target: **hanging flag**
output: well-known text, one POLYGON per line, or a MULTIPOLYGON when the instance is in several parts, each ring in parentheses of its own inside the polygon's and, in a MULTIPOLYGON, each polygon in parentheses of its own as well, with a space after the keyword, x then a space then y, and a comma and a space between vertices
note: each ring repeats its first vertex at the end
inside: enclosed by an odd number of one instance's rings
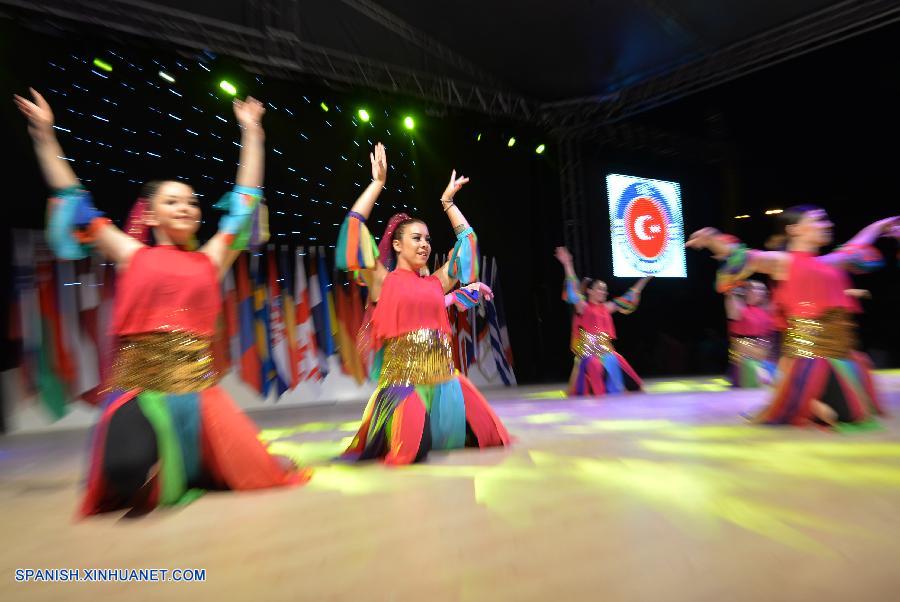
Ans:
POLYGON ((353 314, 353 303, 350 296, 358 291, 352 290, 350 281, 340 282, 348 278, 339 274, 335 281, 337 285, 334 291, 336 313, 338 350, 341 358, 343 371, 351 376, 360 384, 366 380, 366 374, 355 341, 361 317, 357 320, 353 314))
POLYGON ((272 356, 270 328, 269 301, 267 297, 264 269, 261 259, 264 253, 251 253, 250 262, 251 277, 254 284, 253 295, 254 323, 257 352, 260 362, 260 379, 261 385, 259 391, 263 398, 267 398, 272 387, 276 382, 277 374, 272 356))
POLYGON ((223 312, 225 327, 225 332, 228 342, 229 366, 233 369, 239 369, 241 354, 239 307, 239 302, 233 269, 229 269, 224 276, 222 289, 223 299, 223 312))
POLYGON ((490 356, 504 385, 511 386, 517 384, 510 360, 511 350, 508 356, 503 346, 503 333, 499 321, 499 281, 497 277, 497 269, 496 260, 492 259, 489 280, 494 296, 492 300, 484 302, 489 334, 490 356))
POLYGON ((281 276, 282 303, 285 327, 285 335, 288 348, 288 359, 289 365, 288 369, 290 377, 289 384, 290 389, 296 387, 299 381, 298 362, 298 352, 296 334, 296 310, 293 292, 294 288, 294 282, 289 259, 289 248, 285 245, 280 248, 278 258, 279 272, 281 276))
POLYGON ((308 289, 311 309, 316 337, 318 362, 320 374, 325 377, 328 373, 328 357, 333 351, 333 342, 331 338, 331 330, 328 321, 328 313, 326 303, 322 293, 321 282, 318 275, 319 266, 316 247, 310 247, 310 271, 308 281, 308 289))
POLYGON ((502 292, 496 260, 495 256, 492 260, 491 283, 490 285, 494 294, 494 298, 491 303, 495 309, 496 319, 499 332, 502 353, 505 361, 505 365, 509 367, 509 374, 511 383, 516 385, 516 380, 513 372, 514 362, 505 315, 502 292))
POLYGON ((315 331, 311 308, 310 294, 304 260, 306 253, 302 247, 297 249, 295 257, 296 345, 297 367, 298 377, 300 381, 320 379, 319 365, 315 331))
POLYGON ((318 252, 318 272, 322 293, 322 297, 325 301, 327 308, 328 325, 331 336, 331 347, 326 347, 327 355, 333 355, 336 351, 334 340, 337 334, 337 321, 330 272, 327 266, 327 259, 325 247, 320 246, 318 252))
POLYGON ((292 378, 291 361, 291 354, 287 336, 285 314, 282 294, 276 267, 276 250, 274 245, 269 245, 267 255, 270 313, 270 340, 272 359, 275 369, 275 382, 277 393, 279 397, 289 389, 292 378))
MULTIPOLYGON (((475 341, 475 358, 474 363, 487 382, 494 382, 496 378, 496 369, 491 347, 486 308, 486 303, 480 298, 478 304, 470 310, 470 315, 474 314, 475 318, 473 322, 473 337, 475 341)), ((489 274, 486 270, 490 266, 483 257, 480 270, 481 282, 487 283, 489 279, 489 274)))
POLYGON ((248 272, 248 259, 247 254, 242 254, 237 261, 236 284, 239 303, 238 309, 240 350, 240 371, 241 379, 256 391, 262 391, 262 373, 256 338, 256 330, 254 314, 254 299, 251 293, 251 284, 248 272))

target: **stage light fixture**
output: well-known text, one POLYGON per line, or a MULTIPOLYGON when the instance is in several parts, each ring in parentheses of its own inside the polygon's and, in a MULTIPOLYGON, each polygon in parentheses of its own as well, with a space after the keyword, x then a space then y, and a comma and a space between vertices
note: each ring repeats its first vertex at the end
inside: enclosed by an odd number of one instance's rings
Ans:
POLYGON ((324 112, 328 112, 329 110, 329 106, 323 101, 321 101, 319 106, 324 112))
POLYGON ((237 90, 235 86, 226 80, 222 80, 219 84, 220 89, 232 96, 234 96, 237 94, 237 90))
POLYGON ((415 127, 415 123, 414 119, 410 116, 405 116, 403 121, 404 127, 408 130, 413 130, 415 127))
POLYGON ((108 63, 98 58, 93 58, 93 65, 98 68, 104 71, 109 72, 113 70, 112 66, 108 63))
POLYGON ((514 137, 510 137, 507 144, 508 147, 511 148, 516 144, 516 138, 514 137))
POLYGON ((358 117, 359 118, 361 122, 369 122, 370 120, 370 116, 369 112, 365 109, 359 109, 357 113, 358 117))
POLYGON ((544 153, 546 149, 546 148, 545 144, 541 144, 536 147, 535 152, 536 154, 540 155, 544 153))
POLYGON ((161 78, 171 83, 175 83, 175 78, 163 71, 159 71, 158 74, 161 78))

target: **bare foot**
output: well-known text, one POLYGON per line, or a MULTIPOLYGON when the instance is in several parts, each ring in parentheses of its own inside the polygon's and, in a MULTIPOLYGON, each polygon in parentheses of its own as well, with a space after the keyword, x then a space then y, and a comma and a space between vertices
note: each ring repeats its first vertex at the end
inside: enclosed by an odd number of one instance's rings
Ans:
POLYGON ((817 399, 812 401, 812 412, 814 416, 829 426, 836 426, 837 422, 837 414, 834 409, 817 399))

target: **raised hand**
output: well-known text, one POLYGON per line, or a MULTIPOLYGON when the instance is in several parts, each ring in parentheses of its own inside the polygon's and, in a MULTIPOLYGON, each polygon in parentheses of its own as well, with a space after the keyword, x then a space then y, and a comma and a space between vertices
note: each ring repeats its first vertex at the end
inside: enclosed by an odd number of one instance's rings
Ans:
POLYGON ((384 184, 386 180, 387 170, 387 164, 386 153, 384 145, 380 142, 375 145, 374 152, 370 153, 370 157, 372 172, 372 177, 374 181, 384 184))
POLYGON ((238 99, 234 99, 233 106, 234 113, 239 125, 245 129, 250 129, 261 128, 261 122, 262 118, 265 113, 265 106, 257 99, 248 96, 244 102, 238 99))
POLYGON ((696 231, 691 235, 685 246, 692 249, 699 249, 709 248, 720 234, 719 230, 711 227, 707 227, 696 231))
POLYGON ((474 282, 461 288, 471 291, 478 292, 485 301, 491 301, 494 296, 492 289, 485 284, 480 282, 474 282))
POLYGON ((568 265, 572 265, 573 259, 571 254, 566 247, 563 246, 555 248, 554 255, 558 261, 565 266, 568 265))
POLYGON ((32 134, 41 133, 50 131, 55 122, 54 116, 51 108, 49 104, 42 95, 32 88, 28 88, 34 100, 32 101, 18 95, 14 95, 14 101, 21 113, 27 118, 29 125, 29 129, 32 134))
POLYGON ((895 216, 887 218, 875 222, 880 229, 880 235, 883 236, 896 238, 900 237, 900 216, 895 216))
POLYGON ((469 178, 461 175, 457 177, 455 169, 452 172, 450 180, 445 190, 441 196, 442 203, 452 201, 455 195, 462 187, 464 185, 469 182, 469 178))
POLYGON ((866 289, 846 289, 844 292, 847 296, 858 299, 873 299, 870 291, 866 289))

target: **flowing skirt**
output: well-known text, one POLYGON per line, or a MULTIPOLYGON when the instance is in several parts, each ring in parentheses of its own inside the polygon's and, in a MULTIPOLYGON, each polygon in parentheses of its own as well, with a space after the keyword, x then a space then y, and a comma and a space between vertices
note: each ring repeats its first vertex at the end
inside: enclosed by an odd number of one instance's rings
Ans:
POLYGON ((87 486, 79 514, 83 516, 124 508, 148 510, 158 505, 186 504, 206 489, 248 490, 299 484, 308 480, 311 472, 289 470, 269 453, 257 437, 257 428, 219 385, 198 392, 179 394, 137 389, 110 394, 99 422, 94 429, 87 486))
POLYGON ((754 420, 764 424, 787 424, 799 426, 817 423, 814 411, 814 402, 818 400, 831 408, 839 422, 850 423, 860 423, 869 421, 875 416, 884 414, 875 389, 871 372, 871 361, 864 353, 854 352, 844 359, 783 357, 779 364, 779 379, 775 386, 775 393, 769 405, 754 420))
POLYGON ((569 385, 569 394, 576 396, 600 396, 606 394, 620 393, 626 391, 642 391, 642 381, 624 357, 617 352, 611 351, 600 355, 590 355, 575 358, 575 363, 569 385))
POLYGON ((488 447, 509 445, 510 437, 505 427, 476 387, 464 375, 456 374, 448 380, 435 384, 384 385, 375 390, 364 412, 362 423, 344 457, 355 460, 381 459, 387 465, 402 465, 424 460, 431 449, 444 450, 466 447, 488 447))
POLYGON ((729 363, 728 379, 733 387, 740 388, 757 388, 770 384, 775 380, 776 366, 774 362, 767 360, 760 360, 747 357, 737 359, 732 359, 729 363))

